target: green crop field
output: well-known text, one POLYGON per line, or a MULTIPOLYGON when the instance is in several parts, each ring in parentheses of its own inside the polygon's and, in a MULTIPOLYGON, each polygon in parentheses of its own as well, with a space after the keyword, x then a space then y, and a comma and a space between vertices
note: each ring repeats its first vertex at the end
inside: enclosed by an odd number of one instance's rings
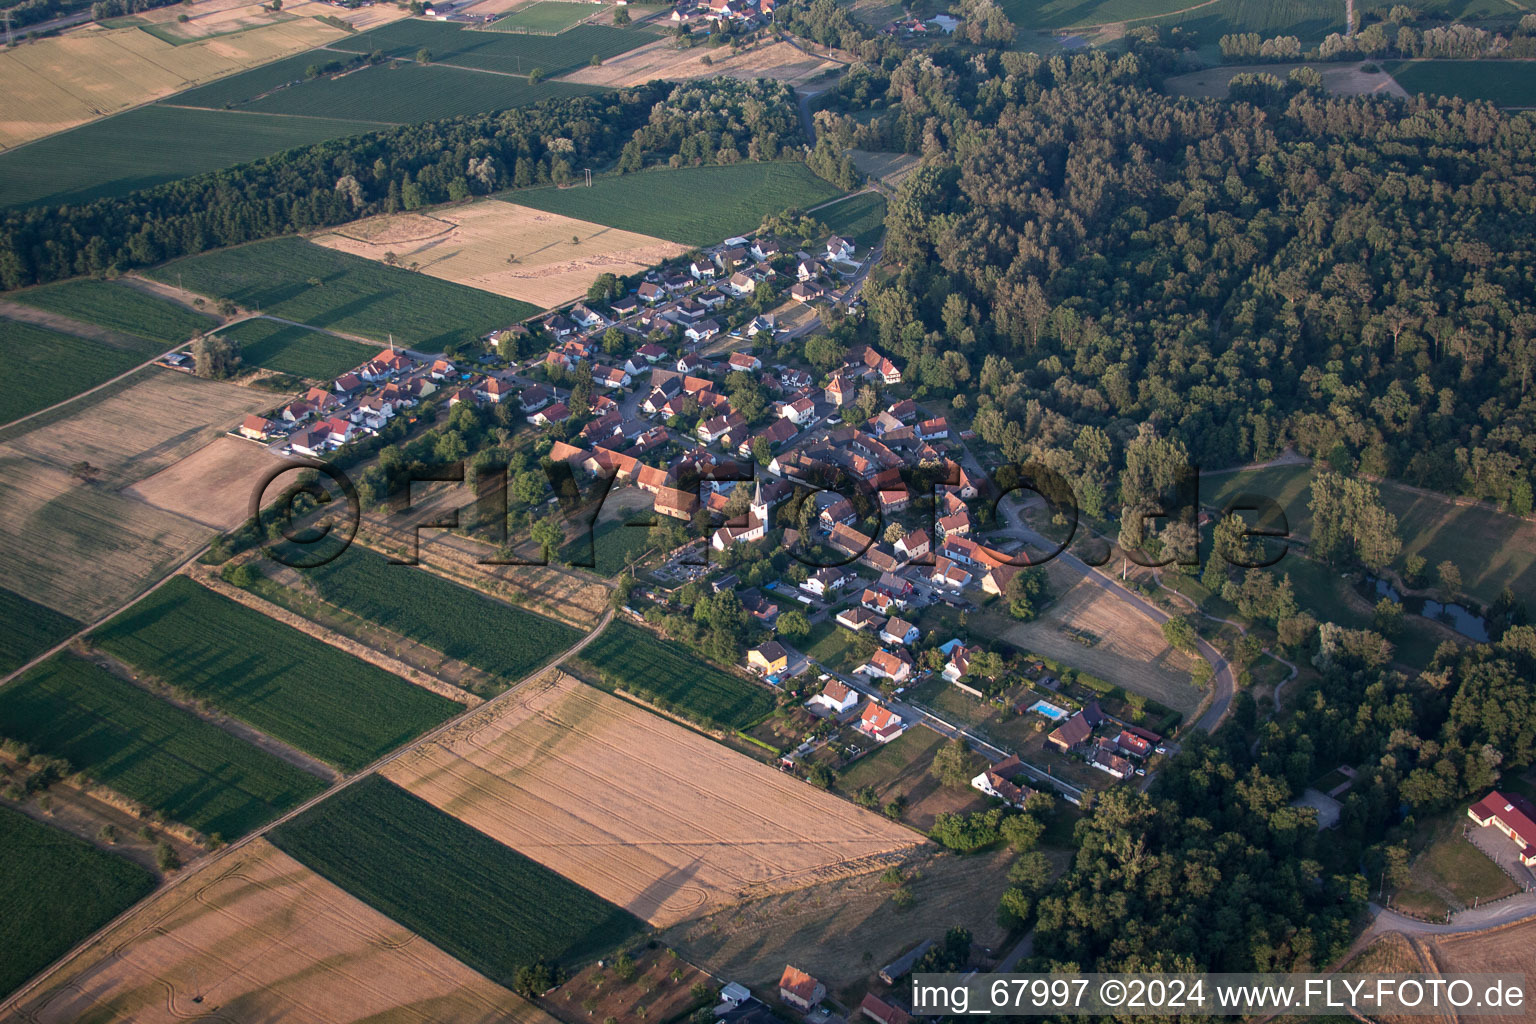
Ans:
POLYGON ((579 26, 554 37, 469 30, 458 24, 408 19, 333 41, 329 48, 357 53, 382 50, 386 56, 414 58, 420 49, 428 49, 433 63, 501 73, 523 74, 539 68, 548 76, 588 64, 594 54, 604 61, 657 38, 643 29, 602 26, 579 26))
POLYGON ((528 32, 539 34, 556 34, 570 28, 586 18, 607 8, 585 3, 561 2, 561 0, 541 0, 533 4, 525 6, 486 27, 491 31, 528 32))
POLYGON ((1389 61, 1382 65, 1409 94, 1438 94, 1472 100, 1485 100, 1500 106, 1515 107, 1536 107, 1536 62, 1520 60, 1488 60, 1466 61, 1442 60, 1389 61))
POLYGON ((10 293, 7 299, 86 322, 161 343, 167 348, 185 342, 216 324, 214 318, 144 292, 127 284, 86 279, 79 279, 10 293))
POLYGON ((0 378, 6 382, 0 394, 0 423, 5 423, 48 407, 96 386, 152 358, 165 349, 162 345, 147 341, 133 348, 123 348, 14 321, 0 319, 0 378))
POLYGON ((579 662, 597 671, 603 683, 643 695, 669 710, 677 710, 712 726, 734 729, 747 728, 775 709, 775 699, 768 689, 720 670, 685 648, 659 640, 652 633, 616 620, 579 655, 579 662))
POLYGON ((1320 42, 1330 32, 1344 32, 1344 5, 1333 0, 1222 0, 1208 6, 1196 6, 1198 0, 1180 5, 1186 11, 1155 19, 1158 24, 1176 25, 1199 34, 1204 47, 1214 49, 1223 34, 1255 32, 1262 36, 1297 35, 1304 46, 1320 42))
POLYGON ((156 881, 149 872, 123 858, 102 851, 81 840, 6 808, 0 808, 0 919, 7 923, 0 941, 0 999, 153 889, 156 881))
POLYGON ((599 88, 547 81, 531 86, 525 77, 491 73, 437 64, 423 65, 412 62, 398 65, 381 64, 336 78, 323 77, 272 93, 238 108, 258 112, 351 118, 398 123, 413 123, 511 108, 550 98, 598 93, 599 88))
MULTIPOLYGON (((853 196, 816 211, 811 215, 826 226, 832 234, 852 239, 862 250, 878 242, 883 234, 886 211, 886 200, 876 192, 867 192, 853 196)), ((865 255, 862 251, 856 254, 860 259, 865 255)))
POLYGON ((171 284, 180 280, 188 290, 215 298, 230 298, 241 305, 302 323, 385 340, 392 334, 395 342, 436 352, 450 345, 473 345, 480 336, 525 318, 538 310, 532 305, 314 245, 300 238, 280 238, 188 257, 149 271, 149 277, 171 284))
POLYGON ((159 101, 161 105, 196 107, 219 109, 244 103, 273 90, 307 81, 307 70, 324 64, 333 59, 344 59, 339 55, 320 53, 309 51, 249 69, 167 97, 159 101))
POLYGON ((776 162, 661 170, 595 178, 591 187, 558 188, 553 186, 525 189, 503 194, 499 197, 517 204, 658 237, 688 245, 707 245, 757 229, 765 215, 789 208, 805 209, 839 195, 839 190, 796 162, 776 162))
POLYGON ((271 842, 324 877, 502 985, 512 983, 517 967, 537 962, 574 963, 602 954, 643 932, 644 925, 632 915, 374 774, 351 786, 270 833, 271 842))
POLYGON ((232 166, 291 148, 375 129, 378 125, 365 122, 194 109, 151 104, 81 126, 0 154, 0 208, 86 202, 96 198, 117 196, 211 170, 232 166))
POLYGON ((66 652, 46 661, 0 690, 0 734, 27 743, 33 750, 67 759, 73 768, 128 797, 203 832, 231 838, 246 833, 324 788, 321 780, 152 695, 96 665, 66 652))
POLYGON ((7 589, 0 588, 0 620, 8 625, 0 639, 0 674, 7 674, 48 649, 61 642, 82 628, 82 623, 34 602, 7 589))
POLYGON ((309 328, 266 319, 252 319, 218 332, 223 338, 239 342, 244 365, 261 367, 316 380, 330 380, 370 359, 379 349, 309 328))
POLYGON ((354 545, 339 557, 317 568, 304 570, 307 579, 324 600, 507 680, 518 679, 577 642, 582 635, 579 631, 485 595, 420 568, 390 564, 382 554, 354 545))
POLYGON ((204 700, 276 738, 351 772, 458 712, 464 707, 204 588, 185 577, 177 577, 91 635, 93 641, 109 653, 193 697, 204 700))

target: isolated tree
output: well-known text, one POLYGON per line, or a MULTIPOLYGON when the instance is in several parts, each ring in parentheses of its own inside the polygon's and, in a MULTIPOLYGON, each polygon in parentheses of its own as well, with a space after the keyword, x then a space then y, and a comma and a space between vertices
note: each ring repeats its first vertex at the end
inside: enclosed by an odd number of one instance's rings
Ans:
POLYGON ((955 788, 968 786, 971 776, 970 751, 969 744, 963 739, 954 739, 941 746, 934 756, 928 771, 944 785, 955 788))
POLYGON ((807 636, 811 629, 810 623, 804 613, 795 609, 791 609, 782 613, 776 621, 776 631, 787 638, 796 639, 807 636))

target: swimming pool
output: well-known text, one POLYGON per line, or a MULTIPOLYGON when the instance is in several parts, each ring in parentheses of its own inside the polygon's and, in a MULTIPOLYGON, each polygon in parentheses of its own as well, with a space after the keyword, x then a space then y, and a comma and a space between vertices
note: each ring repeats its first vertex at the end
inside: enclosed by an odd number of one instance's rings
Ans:
POLYGON ((1045 701, 1041 700, 1030 706, 1027 710, 1036 712, 1053 721, 1059 721, 1067 717, 1067 711, 1045 701))

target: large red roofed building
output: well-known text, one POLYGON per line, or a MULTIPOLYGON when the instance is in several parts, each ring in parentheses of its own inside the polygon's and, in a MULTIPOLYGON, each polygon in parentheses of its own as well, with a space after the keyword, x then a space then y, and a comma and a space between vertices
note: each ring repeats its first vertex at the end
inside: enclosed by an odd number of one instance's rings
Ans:
POLYGON ((866 995, 858 1008, 859 1012, 867 1018, 880 1024, 909 1024, 912 1020, 911 1016, 901 1009, 888 1003, 871 993, 866 995))
POLYGON ((779 988, 781 999, 786 1003, 804 1010, 809 1010, 821 1002, 826 997, 826 987, 811 975, 787 964, 780 981, 779 988))
POLYGON ((1491 825, 1511 838, 1521 850, 1521 862, 1528 867, 1536 867, 1536 808, 1525 798, 1514 794, 1506 795, 1494 790, 1468 809, 1468 815, 1482 827, 1491 825))

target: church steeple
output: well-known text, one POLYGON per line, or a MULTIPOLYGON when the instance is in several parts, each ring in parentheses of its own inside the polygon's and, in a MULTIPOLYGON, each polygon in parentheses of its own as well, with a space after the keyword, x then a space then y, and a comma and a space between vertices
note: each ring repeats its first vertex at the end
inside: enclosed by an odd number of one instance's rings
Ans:
POLYGON ((748 510, 766 529, 769 525, 770 515, 770 509, 762 494, 761 477, 760 474, 757 478, 753 497, 748 510))

